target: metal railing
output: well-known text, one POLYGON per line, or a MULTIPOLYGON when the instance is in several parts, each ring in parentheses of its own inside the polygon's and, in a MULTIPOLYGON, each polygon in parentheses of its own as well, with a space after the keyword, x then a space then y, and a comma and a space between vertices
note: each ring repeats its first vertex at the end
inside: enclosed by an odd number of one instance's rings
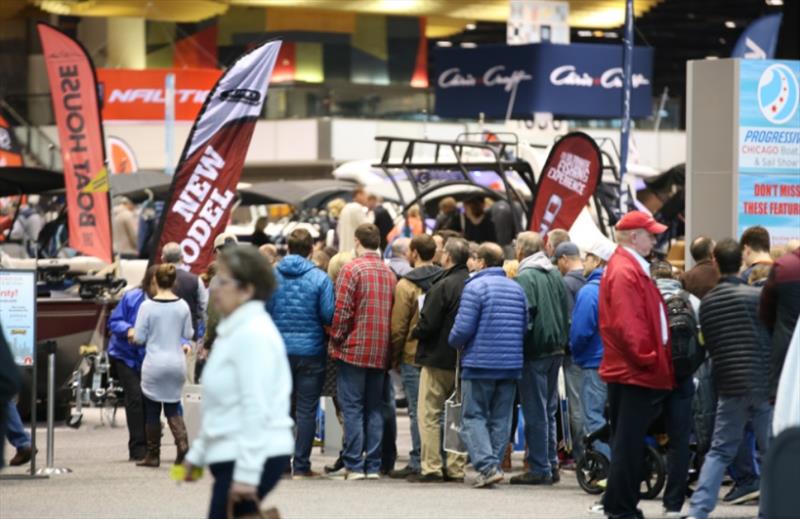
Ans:
POLYGON ((53 170, 61 170, 63 166, 59 146, 40 128, 31 124, 23 117, 4 99, 0 99, 0 109, 9 116, 13 123, 15 135, 22 146, 23 150, 27 157, 34 162, 36 166, 53 170))

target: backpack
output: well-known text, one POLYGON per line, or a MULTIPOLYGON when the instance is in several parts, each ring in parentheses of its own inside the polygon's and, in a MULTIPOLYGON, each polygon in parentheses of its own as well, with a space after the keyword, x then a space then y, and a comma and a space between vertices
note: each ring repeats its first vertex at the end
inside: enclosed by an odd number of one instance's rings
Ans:
POLYGON ((701 347, 699 337, 699 327, 696 315, 686 292, 682 290, 677 294, 668 298, 666 303, 670 333, 672 340, 672 361, 676 379, 681 380, 691 376, 702 363, 705 358, 705 350, 701 347))

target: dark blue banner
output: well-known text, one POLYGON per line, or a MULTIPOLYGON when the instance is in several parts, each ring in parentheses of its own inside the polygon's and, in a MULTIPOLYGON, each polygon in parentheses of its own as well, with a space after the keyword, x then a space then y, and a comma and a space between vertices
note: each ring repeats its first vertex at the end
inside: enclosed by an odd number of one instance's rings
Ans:
MULTIPOLYGON (((511 113, 514 118, 529 118, 533 112, 552 112, 556 117, 579 118, 620 118, 622 114, 623 77, 622 70, 622 45, 576 44, 565 45, 535 44, 514 46, 500 45, 488 45, 470 49, 456 48, 435 48, 436 114, 442 117, 477 118, 482 111, 487 118, 505 118, 511 102, 515 85, 517 90, 511 113)), ((650 117, 652 110, 652 89, 653 49, 636 47, 633 58, 633 85, 631 110, 632 118, 650 117)))

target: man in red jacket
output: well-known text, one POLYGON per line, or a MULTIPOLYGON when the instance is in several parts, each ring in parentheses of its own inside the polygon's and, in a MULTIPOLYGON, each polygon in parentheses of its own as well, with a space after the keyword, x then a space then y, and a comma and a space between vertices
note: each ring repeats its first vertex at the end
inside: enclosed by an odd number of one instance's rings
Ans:
POLYGON ((675 384, 671 357, 669 329, 666 310, 661 294, 649 275, 649 263, 645 258, 649 256, 656 242, 656 236, 668 228, 642 212, 632 211, 625 215, 616 226, 618 247, 610 259, 601 283, 599 295, 600 332, 604 346, 604 355, 598 373, 608 385, 609 416, 612 433, 611 444, 611 462, 607 488, 603 503, 605 515, 614 518, 629 518, 644 517, 637 507, 644 460, 645 438, 648 428, 660 412, 662 403, 675 384))

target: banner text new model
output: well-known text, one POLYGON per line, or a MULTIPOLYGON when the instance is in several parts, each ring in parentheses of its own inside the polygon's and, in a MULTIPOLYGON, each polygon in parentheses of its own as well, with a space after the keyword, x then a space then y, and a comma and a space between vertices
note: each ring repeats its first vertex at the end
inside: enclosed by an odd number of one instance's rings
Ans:
POLYGON ((281 41, 272 41, 257 47, 241 57, 225 72, 209 94, 188 138, 175 174, 161 220, 159 237, 156 249, 151 256, 151 262, 159 262, 163 246, 171 241, 179 243, 183 252, 183 261, 196 274, 203 273, 213 257, 212 249, 214 237, 224 231, 228 221, 245 158, 256 122, 266 98, 268 85, 281 45, 281 41))
POLYGON ((602 169, 602 156, 594 140, 583 132, 573 132, 560 139, 553 147, 543 167, 536 194, 536 200, 531 216, 529 230, 540 233, 544 237, 549 230, 559 228, 569 230, 595 191, 602 169))
POLYGON ((110 229, 108 191, 88 192, 82 191, 96 176, 104 175, 105 150, 102 126, 100 120, 95 72, 91 60, 82 45, 52 26, 39 22, 37 26, 43 49, 48 75, 63 161, 68 213, 69 242, 71 247, 86 255, 94 256, 108 263, 112 262, 112 245, 110 229))

